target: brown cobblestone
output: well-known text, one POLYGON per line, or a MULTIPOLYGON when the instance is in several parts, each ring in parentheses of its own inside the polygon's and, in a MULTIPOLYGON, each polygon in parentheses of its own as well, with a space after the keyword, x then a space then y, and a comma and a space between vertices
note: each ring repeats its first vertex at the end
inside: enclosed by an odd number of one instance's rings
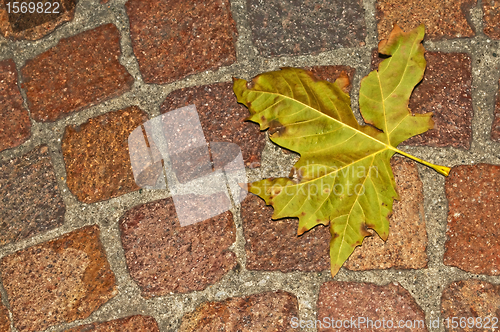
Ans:
POLYGON ((24 239, 57 227, 63 224, 66 209, 59 190, 51 160, 49 156, 47 146, 39 146, 27 154, 0 165, 0 211, 0 246, 24 239))
POLYGON ((245 247, 247 259, 246 268, 250 270, 260 270, 273 271, 278 270, 284 273, 294 271, 322 271, 330 268, 329 255, 329 248, 330 234, 328 228, 321 225, 315 228, 299 237, 297 235, 298 220, 294 218, 271 220, 273 208, 265 205, 265 201, 250 193, 241 204, 241 211, 244 234, 246 241, 245 247))
POLYGON ((117 319, 112 321, 99 323, 94 323, 86 325, 79 326, 66 331, 67 332, 127 332, 140 331, 155 332, 159 332, 158 326, 154 318, 149 316, 137 315, 119 319, 117 319))
POLYGON ((67 234, 57 239, 19 251, 2 259, 0 266, 3 284, 8 295, 15 327, 20 331, 34 331, 43 330, 53 325, 64 322, 69 322, 87 317, 104 303, 117 294, 114 275, 111 270, 101 243, 99 239, 99 227, 94 225, 85 227, 67 234))
POLYGON ((62 148, 67 174, 67 184, 72 193, 82 202, 91 203, 110 199, 140 189, 135 182, 131 167, 128 145, 128 137, 133 130, 147 120, 147 115, 136 106, 132 106, 122 110, 107 113, 91 119, 79 126, 67 126, 65 132, 62 143, 62 148))
POLYGON ((168 95, 166 99, 160 108, 162 114, 175 109, 193 104, 195 104, 205 136, 206 142, 231 142, 237 144, 241 149, 244 162, 247 166, 255 167, 260 166, 261 154, 265 144, 265 134, 260 132, 257 125, 244 121, 249 115, 249 111, 245 106, 238 104, 232 88, 232 83, 219 83, 215 84, 177 90, 168 95))
MULTIPOLYGON (((14 13, 13 5, 16 1, 12 0, 6 0, 2 3, 6 6, 0 6, 0 32, 5 37, 13 39, 18 39, 37 40, 47 35, 64 23, 73 19, 77 0, 61 0, 57 1, 41 0, 34 2, 36 4, 43 3, 43 13, 36 12, 36 6, 33 13, 30 13, 29 7, 27 7, 27 13, 22 13, 19 8, 19 13, 14 13), (55 1, 59 5, 52 5, 55 1)), ((20 7, 22 2, 18 2, 20 7)), ((30 2, 25 2, 27 6, 30 2)))
POLYGON ((251 26, 253 43, 261 56, 269 57, 287 55, 315 54, 332 49, 361 46, 365 44, 366 30, 363 3, 359 0, 309 1, 303 2, 274 0, 270 1, 247 0, 247 8, 249 15, 249 22, 251 26))
MULTIPOLYGON (((463 53, 426 52, 425 57, 428 62, 423 80, 414 90, 409 100, 409 108, 413 113, 418 114, 433 112, 434 128, 422 134, 411 138, 401 144, 405 145, 443 147, 449 146, 466 149, 470 148, 472 136, 472 123, 473 111, 471 91, 472 81, 472 68, 470 55, 463 53)), ((377 68, 382 59, 378 57, 377 49, 372 51, 372 69, 377 68)))
POLYGON ((207 302, 198 307, 194 312, 186 314, 183 318, 179 332, 206 331, 233 331, 250 332, 259 331, 263 332, 280 331, 295 331, 290 325, 291 317, 298 317, 298 302, 296 297, 289 293, 282 291, 277 291, 236 298, 230 298, 222 302, 207 302))
POLYGON ((2 120, 0 123, 0 151, 16 147, 26 141, 31 135, 31 124, 27 110, 23 106, 23 100, 17 85, 17 72, 14 61, 10 59, 0 62, 0 99, 2 102, 0 105, 0 117, 2 120))
POLYGON ((484 27, 484 33, 491 38, 500 39, 500 2, 493 0, 482 0, 482 4, 484 16, 483 15, 484 27))
POLYGON ((409 31, 424 23, 426 28, 426 39, 435 40, 474 36, 475 32, 468 21, 469 17, 469 10, 476 5, 477 0, 423 0, 419 1, 413 0, 377 0, 376 4, 377 8, 378 32, 378 36, 379 40, 386 39, 393 27, 393 23, 397 23, 403 31, 409 31))
POLYGON ((454 266, 469 272, 493 275, 500 275, 500 232, 497 224, 500 219, 500 201, 499 192, 500 166, 481 164, 471 166, 459 166, 452 169, 450 176, 446 178, 446 196, 448 200, 448 228, 446 232, 447 238, 445 245, 444 264, 454 266))
POLYGON ((472 324, 468 325, 465 329, 458 329, 461 331, 483 331, 490 330, 493 323, 490 318, 495 317, 500 321, 500 286, 491 284, 487 282, 476 280, 467 280, 463 281, 454 282, 445 289, 441 298, 441 311, 442 319, 449 319, 449 329, 445 324, 445 330, 450 331, 453 326, 451 321, 453 317, 458 317, 459 322, 462 317, 466 319, 473 317, 481 317, 482 324, 486 323, 485 317, 490 317, 489 329, 478 327, 479 320, 475 321, 474 328, 469 328, 472 324))
POLYGON ((365 238, 361 247, 357 247, 344 266, 348 269, 355 270, 387 269, 391 268, 402 269, 412 269, 425 268, 427 264, 427 256, 426 252, 427 242, 427 237, 424 206, 423 185, 419 177, 417 168, 414 162, 406 158, 394 157, 391 161, 397 187, 400 197, 400 201, 395 201, 393 208, 393 214, 390 218, 390 227, 389 236, 386 243, 377 235, 365 238))
POLYGON ((144 81, 148 83, 164 84, 178 80, 190 75, 232 64, 236 61, 236 53, 235 46, 237 38, 236 26, 231 13, 229 1, 211 0, 202 1, 198 0, 176 1, 153 1, 131 0, 125 4, 130 22, 130 27, 132 43, 144 81))
POLYGON ((500 80, 499 82, 499 91, 497 92, 495 110, 495 115, 491 131, 491 139, 496 141, 500 141, 500 80))
MULTIPOLYGON (((165 199, 137 206, 128 211, 119 221, 121 233, 121 238, 129 272, 140 288, 143 296, 147 298, 175 293, 185 293, 204 289, 209 285, 216 283, 230 270, 237 266, 236 255, 227 249, 235 240, 235 228, 231 213, 228 211, 213 218, 185 227, 181 227, 177 218, 172 198, 165 199)), ((219 198, 227 201, 226 195, 219 198)))
POLYGON ((96 28, 62 40, 56 46, 28 61, 21 70, 24 82, 22 87, 26 89, 29 108, 33 119, 44 122, 53 121, 116 96, 130 90, 134 79, 119 62, 120 50, 120 37, 118 29, 112 24, 106 24, 96 28))
MULTIPOLYGON (((368 318, 374 322, 378 320, 381 325, 383 319, 387 320, 390 318, 396 327, 399 320, 425 321, 425 315, 423 311, 417 304, 409 292, 396 283, 380 286, 366 283, 344 282, 338 282, 332 281, 325 283, 321 286, 317 306, 318 313, 316 319, 322 321, 327 317, 342 321, 346 320, 351 321, 351 317, 364 317, 368 318)), ((318 326, 318 332, 329 331, 335 330, 325 326, 318 326)), ((342 328, 335 331, 352 331, 354 328, 342 328)), ((428 331, 424 328, 414 328, 410 331, 428 331)), ((366 324, 362 327, 369 328, 366 324)), ((361 327, 358 323, 357 328, 361 327)))
POLYGON ((477 274, 500 275, 500 232, 498 223, 500 219, 500 198, 499 194, 500 182, 500 166, 484 164, 454 167, 446 181, 445 185, 449 208, 448 213, 448 219, 447 240, 445 244, 444 264, 457 267, 463 270, 477 274))

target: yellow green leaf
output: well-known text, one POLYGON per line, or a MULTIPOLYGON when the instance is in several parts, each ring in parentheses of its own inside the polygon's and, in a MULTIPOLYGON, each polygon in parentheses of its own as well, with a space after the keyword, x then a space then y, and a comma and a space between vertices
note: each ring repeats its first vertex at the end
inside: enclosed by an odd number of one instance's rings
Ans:
POLYGON ((270 129, 270 138, 274 143, 300 154, 300 159, 295 165, 289 178, 264 179, 249 185, 249 191, 258 195, 274 208, 273 219, 288 217, 299 217, 298 236, 320 224, 329 225, 331 236, 330 247, 331 271, 334 276, 356 247, 362 244, 364 237, 371 235, 368 229, 374 229, 383 240, 387 239, 389 232, 389 220, 394 200, 398 198, 389 158, 396 152, 432 167, 442 174, 448 175, 449 168, 428 163, 397 149, 397 145, 410 137, 424 132, 433 127, 432 114, 412 115, 408 109, 409 98, 416 84, 422 79, 426 65, 423 45, 424 29, 423 25, 405 34, 396 26, 387 40, 379 43, 379 52, 390 56, 381 63, 378 70, 372 72, 362 80, 360 90, 360 111, 368 125, 359 125, 350 107, 350 97, 342 89, 349 81, 344 75, 332 83, 318 80, 311 72, 296 68, 283 68, 279 71, 265 73, 257 76, 249 83, 241 79, 234 79, 234 91, 239 102, 247 106, 251 114, 248 120, 258 123, 261 130, 270 129))

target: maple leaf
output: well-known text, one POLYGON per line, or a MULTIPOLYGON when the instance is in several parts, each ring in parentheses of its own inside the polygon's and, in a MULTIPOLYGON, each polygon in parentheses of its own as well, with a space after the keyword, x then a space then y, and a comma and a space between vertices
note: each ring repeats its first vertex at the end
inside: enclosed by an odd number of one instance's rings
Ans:
POLYGON ((408 108, 409 98, 415 86, 423 77, 426 64, 422 42, 425 29, 421 26, 405 34, 397 25, 387 39, 379 43, 379 52, 391 56, 380 63, 378 71, 373 71, 361 81, 359 102, 361 114, 368 125, 359 125, 350 107, 350 97, 342 90, 350 83, 344 74, 333 83, 316 79, 311 72, 296 68, 283 68, 279 71, 264 73, 254 78, 250 84, 243 79, 234 79, 234 89, 238 102, 247 106, 251 114, 248 120, 258 123, 261 130, 270 129, 270 138, 274 143, 300 154, 300 159, 295 165, 289 178, 264 179, 250 184, 248 190, 264 199, 266 204, 274 207, 273 219, 299 217, 298 236, 320 224, 330 225, 331 240, 330 245, 331 271, 333 277, 356 247, 362 244, 364 237, 372 235, 367 229, 373 229, 385 242, 389 233, 389 217, 392 212, 393 200, 399 198, 389 160, 395 153, 399 153, 431 167, 447 177, 450 168, 431 164, 399 150, 396 146, 408 138, 424 132, 433 127, 432 113, 412 115, 408 108))

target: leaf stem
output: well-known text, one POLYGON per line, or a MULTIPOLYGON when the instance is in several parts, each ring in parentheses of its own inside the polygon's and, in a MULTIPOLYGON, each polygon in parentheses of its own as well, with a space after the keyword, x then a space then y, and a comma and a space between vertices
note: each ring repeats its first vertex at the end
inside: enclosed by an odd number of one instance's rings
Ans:
POLYGON ((434 169, 435 170, 439 173, 445 176, 448 176, 451 170, 449 167, 432 164, 414 156, 404 152, 396 148, 390 147, 391 149, 397 153, 405 156, 416 161, 434 169))

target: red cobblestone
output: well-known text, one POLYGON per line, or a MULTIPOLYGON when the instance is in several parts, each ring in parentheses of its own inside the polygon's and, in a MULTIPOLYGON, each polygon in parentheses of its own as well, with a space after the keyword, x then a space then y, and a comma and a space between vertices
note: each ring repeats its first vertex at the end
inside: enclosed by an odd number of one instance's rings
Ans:
MULTIPOLYGON (((316 318, 324 323, 327 317, 327 323, 332 324, 331 318, 342 322, 346 320, 350 323, 352 316, 357 321, 359 317, 364 317, 373 321, 374 328, 367 324, 362 325, 356 324, 357 328, 373 330, 377 325, 381 327, 384 319, 386 325, 388 320, 392 320, 395 328, 400 320, 425 321, 425 315, 423 311, 417 304, 409 292, 398 284, 394 283, 383 286, 365 283, 345 282, 337 282, 333 281, 325 283, 321 286, 317 306, 318 313, 316 318)), ((356 328, 347 328, 333 329, 325 325, 318 325, 318 332, 331 331, 352 331, 356 328)), ((423 328, 419 328, 405 329, 408 331, 428 331, 424 324, 423 328)))
POLYGON ((261 154, 265 144, 265 133, 261 133, 257 125, 244 121, 249 115, 249 111, 245 106, 238 104, 232 88, 232 83, 219 83, 210 85, 188 88, 177 90, 168 95, 166 99, 160 108, 162 114, 175 109, 193 104, 195 105, 198 113, 205 137, 207 142, 231 142, 237 144, 241 149, 244 162, 247 166, 255 167, 260 166, 261 154))
POLYGON ((31 135, 31 124, 27 110, 23 106, 23 100, 17 85, 17 70, 13 61, 9 59, 0 62, 0 99, 2 102, 0 105, 0 117, 2 120, 0 123, 0 151, 16 147, 26 141, 31 135))
POLYGON ((117 319, 112 321, 99 323, 94 323, 86 325, 79 326, 66 331, 67 332, 127 332, 140 331, 155 332, 159 332, 158 325, 153 317, 147 316, 137 315, 119 319, 117 319))
POLYGON ((290 327, 290 322, 293 317, 298 317, 298 302, 296 297, 289 293, 281 291, 277 291, 236 298, 230 298, 222 302, 207 302, 198 307, 194 312, 186 314, 183 318, 179 332, 209 331, 235 331, 250 332, 257 331, 261 332, 288 331, 296 331, 290 327))
POLYGON ((378 30, 378 36, 379 40, 386 39, 393 27, 393 23, 397 23, 403 31, 409 31, 424 23, 426 28, 426 39, 434 40, 458 38, 461 37, 473 37, 475 33, 468 20, 470 19, 469 10, 476 5, 477 0, 377 0, 376 4, 377 8, 378 30))
MULTIPOLYGON (((463 53, 425 52, 427 65, 423 81, 414 89, 409 102, 409 108, 413 113, 421 114, 433 111, 434 128, 420 135, 411 138, 401 143, 405 145, 443 147, 449 146, 466 149, 470 148, 472 136, 472 123, 473 111, 471 91, 472 83, 472 67, 470 55, 463 53)), ((377 49, 372 51, 372 69, 376 68, 383 59, 378 57, 377 49)))
MULTIPOLYGON (((48 1, 46 0, 34 1, 34 4, 43 3, 43 13, 29 13, 29 6, 26 13, 14 13, 13 0, 5 0, 5 7, 0 5, 0 33, 5 37, 13 39, 19 39, 36 40, 41 38, 50 33, 65 22, 73 20, 77 0, 70 0, 48 1), (47 5, 47 2, 51 4, 55 2, 59 5, 47 5), (10 2, 10 7, 6 6, 10 2)), ((18 5, 21 6, 22 0, 18 5)))
MULTIPOLYGON (((204 289, 208 286, 217 282, 230 270, 237 266, 236 255, 227 249, 235 240, 236 230, 232 218, 232 214, 228 211, 210 219, 189 226, 181 227, 177 218, 172 198, 169 198, 137 206, 128 211, 119 221, 122 242, 129 272, 140 288, 143 296, 147 298, 169 294, 170 292, 185 293, 204 289)), ((220 198, 228 201, 226 196, 220 198)))
POLYGON ((500 322, 500 286, 491 284, 487 282, 476 280, 467 280, 463 281, 454 282, 445 289, 441 298, 441 318, 446 320, 449 317, 449 322, 445 322, 445 330, 449 331, 453 330, 453 317, 458 317, 457 321, 460 323, 461 318, 465 318, 466 322, 470 317, 475 317, 475 325, 467 324, 467 329, 460 328, 459 331, 489 331, 493 325, 491 318, 496 316, 500 322), (482 328, 478 326, 479 320, 476 321, 477 317, 481 317, 481 323, 484 324, 486 323, 485 317, 489 317, 489 324, 490 328, 482 328))
POLYGON ((62 148, 67 174, 67 184, 72 193, 82 202, 91 203, 110 199, 140 189, 135 182, 132 171, 128 147, 128 137, 133 130, 147 120, 147 115, 136 106, 133 106, 122 110, 107 113, 91 119, 79 126, 67 126, 65 132, 62 143, 62 148))
POLYGON ((496 39, 500 39, 500 2, 493 0, 482 0, 482 4, 484 16, 483 15, 484 27, 484 32, 488 37, 496 39))
POLYGON ((54 47, 30 60, 26 61, 26 65, 21 70, 24 82, 22 87, 26 89, 29 108, 33 119, 44 122, 57 120, 72 113, 102 102, 130 90, 134 79, 119 62, 120 50, 120 35, 118 29, 112 24, 107 24, 62 40, 54 47))
POLYGON ((212 0, 158 1, 129 0, 125 5, 130 22, 130 27, 132 43, 144 81, 148 83, 164 84, 178 80, 190 75, 232 64, 236 61, 236 53, 235 46, 237 38, 236 24, 232 18, 229 1, 212 0))
POLYGON ((466 271, 479 274, 500 275, 500 230, 499 226, 500 212, 498 208, 500 204, 500 166, 480 164, 479 165, 454 167, 446 181, 445 185, 449 208, 448 219, 447 240, 445 244, 444 264, 457 267, 466 271))
POLYGON ((39 146, 30 152, 0 165, 0 211, 0 246, 31 237, 35 235, 57 227, 63 224, 66 209, 59 189, 47 146, 39 146))
POLYGON ((114 275, 111 270, 102 245, 99 239, 99 226, 88 226, 67 234, 57 239, 19 251, 2 259, 0 266, 3 283, 8 296, 15 327, 20 331, 34 331, 43 330, 53 325, 64 322, 69 322, 87 317, 104 303, 117 294, 114 275))

